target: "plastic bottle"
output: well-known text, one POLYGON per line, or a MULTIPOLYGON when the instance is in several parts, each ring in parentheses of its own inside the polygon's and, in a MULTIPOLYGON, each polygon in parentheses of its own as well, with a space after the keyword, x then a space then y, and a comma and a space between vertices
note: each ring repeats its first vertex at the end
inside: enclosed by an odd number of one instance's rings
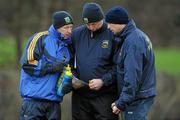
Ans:
POLYGON ((64 94, 63 88, 71 82, 72 76, 71 68, 68 66, 70 65, 68 65, 63 72, 64 73, 62 73, 57 85, 57 95, 62 96, 64 96, 65 92, 64 94))
POLYGON ((66 71, 70 71, 71 73, 71 69, 69 65, 69 63, 67 67, 64 67, 64 68, 63 72, 62 72, 60 77, 57 83, 57 87, 56 85, 57 89, 58 89, 58 88, 61 84, 65 73, 66 71))

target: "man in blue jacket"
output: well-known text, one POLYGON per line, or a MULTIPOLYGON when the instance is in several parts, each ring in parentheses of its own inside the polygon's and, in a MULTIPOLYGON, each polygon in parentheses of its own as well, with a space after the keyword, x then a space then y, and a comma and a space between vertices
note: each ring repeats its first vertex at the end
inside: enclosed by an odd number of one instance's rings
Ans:
POLYGON ((118 114, 122 111, 126 120, 147 120, 147 115, 150 108, 153 103, 156 92, 156 83, 155 64, 155 60, 151 42, 146 34, 136 27, 134 21, 128 17, 128 13, 126 9, 120 6, 117 6, 112 8, 107 12, 106 17, 106 21, 108 24, 108 28, 114 33, 116 37, 120 39, 118 52, 116 54, 114 59, 117 65, 116 73, 119 95, 119 99, 113 102, 111 108, 112 106, 113 113, 118 114))
POLYGON ((73 24, 72 18, 70 14, 64 11, 58 11, 53 14, 52 19, 52 23, 53 23, 50 27, 48 31, 36 33, 30 37, 28 41, 22 57, 21 58, 21 64, 22 70, 21 68, 20 87, 20 93, 23 100, 20 112, 20 120, 35 120, 33 119, 40 120, 44 119, 53 120, 61 120, 61 109, 59 104, 62 100, 64 96, 58 96, 57 93, 56 85, 61 73, 62 73, 64 66, 70 61, 71 57, 70 52, 68 48, 71 44, 70 35, 72 30, 73 24))
POLYGON ((111 107, 111 103, 116 99, 116 84, 114 80, 114 76, 112 74, 113 61, 112 60, 114 51, 113 46, 113 33, 107 29, 107 24, 103 20, 104 16, 101 8, 98 4, 94 3, 86 3, 83 8, 82 16, 85 24, 79 27, 75 28, 72 33, 72 39, 74 47, 75 53, 75 64, 77 71, 77 77, 87 83, 86 85, 79 84, 75 82, 72 84, 74 88, 72 96, 72 119, 75 120, 117 120, 118 116, 112 113, 111 107))

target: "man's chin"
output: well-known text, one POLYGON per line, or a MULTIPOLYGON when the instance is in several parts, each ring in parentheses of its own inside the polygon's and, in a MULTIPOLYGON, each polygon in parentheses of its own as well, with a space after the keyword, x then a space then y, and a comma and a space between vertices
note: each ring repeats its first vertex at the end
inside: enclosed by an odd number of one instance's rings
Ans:
POLYGON ((66 35, 64 38, 66 39, 70 37, 70 35, 66 35))
POLYGON ((97 30, 91 30, 89 31, 95 32, 97 30))

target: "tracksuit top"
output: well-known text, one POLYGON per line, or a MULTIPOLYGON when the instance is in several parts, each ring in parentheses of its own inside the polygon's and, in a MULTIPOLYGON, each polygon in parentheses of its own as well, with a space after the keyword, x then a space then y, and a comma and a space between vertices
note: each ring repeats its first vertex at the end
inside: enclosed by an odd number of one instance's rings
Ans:
POLYGON ((61 73, 57 71, 57 72, 52 73, 52 69, 56 64, 58 62, 68 63, 70 59, 70 54, 68 49, 68 45, 71 44, 71 40, 69 39, 64 40, 63 37, 64 37, 62 33, 57 32, 53 26, 54 25, 51 25, 48 31, 37 33, 30 37, 25 48, 23 56, 21 58, 21 64, 22 70, 21 68, 20 85, 20 91, 22 98, 27 99, 25 98, 31 99, 29 98, 36 99, 42 99, 59 102, 62 101, 62 97, 59 97, 56 92, 56 85, 61 73))

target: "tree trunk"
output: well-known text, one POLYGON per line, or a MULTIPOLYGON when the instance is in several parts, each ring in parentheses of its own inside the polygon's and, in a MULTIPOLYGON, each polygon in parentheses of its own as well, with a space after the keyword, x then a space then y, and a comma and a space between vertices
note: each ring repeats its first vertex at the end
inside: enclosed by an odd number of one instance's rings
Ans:
POLYGON ((12 27, 13 34, 15 38, 16 42, 16 68, 20 67, 19 66, 19 62, 21 54, 22 40, 22 25, 21 25, 23 20, 21 19, 23 19, 22 16, 22 12, 23 0, 17 0, 16 5, 16 16, 13 17, 15 17, 14 20, 13 24, 14 30, 12 27))
POLYGON ((45 0, 43 1, 45 2, 40 1, 39 0, 38 5, 41 6, 41 13, 40 11, 41 16, 40 21, 41 21, 40 24, 40 30, 46 30, 49 24, 49 20, 52 19, 48 17, 50 17, 49 13, 50 7, 50 3, 53 1, 45 0))
POLYGON ((16 57, 17 55, 16 60, 16 68, 20 67, 19 66, 19 63, 22 52, 21 48, 22 46, 22 42, 21 33, 19 33, 15 35, 16 45, 16 57))
POLYGON ((66 11, 68 7, 68 1, 66 0, 61 0, 61 10, 62 10, 66 11))

